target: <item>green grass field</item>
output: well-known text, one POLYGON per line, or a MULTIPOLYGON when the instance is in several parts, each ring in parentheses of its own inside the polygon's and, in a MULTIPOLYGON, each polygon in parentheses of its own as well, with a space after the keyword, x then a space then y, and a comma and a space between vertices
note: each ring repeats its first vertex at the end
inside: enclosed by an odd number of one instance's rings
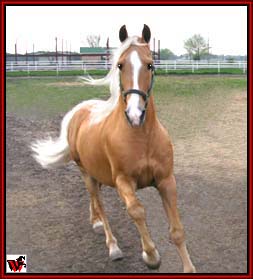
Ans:
MULTIPOLYGON (((247 83, 245 76, 236 77, 230 76, 195 76, 156 76, 154 86, 154 93, 156 106, 159 117, 161 121, 169 130, 173 132, 173 137, 183 137, 190 134, 196 135, 204 129, 222 113, 233 96, 239 92, 246 91, 247 83)), ((6 87, 6 96, 7 112, 10 112, 31 118, 43 118, 47 119, 65 113, 75 105, 83 100, 97 98, 105 99, 109 96, 107 87, 93 87, 82 84, 77 77, 49 77, 47 78, 7 78, 6 87)))

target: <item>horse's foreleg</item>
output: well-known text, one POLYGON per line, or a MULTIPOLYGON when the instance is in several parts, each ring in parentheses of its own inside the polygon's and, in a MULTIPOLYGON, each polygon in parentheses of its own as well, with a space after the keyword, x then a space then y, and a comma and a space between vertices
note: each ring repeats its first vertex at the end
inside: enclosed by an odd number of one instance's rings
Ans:
POLYGON ((127 211, 129 215, 134 221, 139 232, 140 233, 143 251, 143 259, 147 266, 151 268, 158 268, 160 265, 160 256, 150 236, 147 228, 145 218, 146 220, 145 212, 144 208, 137 198, 135 194, 135 188, 133 184, 123 177, 121 176, 116 179, 116 183, 119 195, 125 203, 127 208, 127 211))
POLYGON ((170 223, 170 238, 177 248, 179 254, 181 258, 183 264, 183 268, 185 273, 194 273, 196 272, 195 268, 192 263, 188 252, 186 247, 185 240, 184 231, 182 223, 181 223, 177 207, 177 198, 176 183, 174 175, 172 175, 168 178, 164 179, 159 183, 158 188, 168 219, 170 223))
POLYGON ((91 200, 90 208, 91 212, 91 220, 93 223, 93 229, 97 230, 96 229, 96 225, 97 226, 102 223, 103 225, 106 237, 106 244, 109 249, 109 255, 112 260, 122 259, 123 255, 117 244, 117 240, 113 235, 107 218, 105 214, 102 201, 99 194, 99 183, 94 179, 88 176, 84 177, 85 184, 90 194, 91 200))

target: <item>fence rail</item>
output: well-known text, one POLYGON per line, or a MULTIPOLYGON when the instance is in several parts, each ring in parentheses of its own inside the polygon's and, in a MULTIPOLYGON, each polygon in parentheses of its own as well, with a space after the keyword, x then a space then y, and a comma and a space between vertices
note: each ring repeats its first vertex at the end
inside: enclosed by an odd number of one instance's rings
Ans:
MULTIPOLYGON (((90 70, 107 70, 111 68, 111 64, 105 61, 78 61, 51 63, 53 62, 41 62, 24 61, 20 62, 6 62, 6 72, 22 71, 29 73, 33 71, 55 71, 58 76, 60 71, 66 71, 81 70, 85 75, 90 70)), ((244 74, 247 72, 247 62, 243 61, 231 62, 223 62, 219 61, 215 62, 197 61, 173 61, 162 60, 158 61, 155 61, 155 68, 163 70, 168 73, 171 71, 179 70, 190 70, 193 74, 196 70, 207 69, 216 69, 217 73, 221 73, 221 69, 241 69, 244 74)))

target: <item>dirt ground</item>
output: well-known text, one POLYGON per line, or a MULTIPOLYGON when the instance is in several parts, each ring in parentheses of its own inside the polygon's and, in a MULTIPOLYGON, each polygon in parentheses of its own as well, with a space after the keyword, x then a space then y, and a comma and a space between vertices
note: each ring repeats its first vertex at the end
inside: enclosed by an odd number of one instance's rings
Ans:
MULTIPOLYGON (((7 129, 6 142, 6 208, 7 212, 6 225, 6 254, 27 254, 27 270, 32 273, 182 273, 182 266, 174 246, 168 242, 168 226, 159 196, 154 188, 147 188, 137 193, 146 208, 148 226, 162 258, 162 264, 158 270, 149 270, 142 261, 139 235, 133 223, 127 215, 126 211, 116 192, 108 187, 103 187, 102 192, 106 211, 113 231, 124 254, 124 259, 116 262, 110 261, 105 243, 105 237, 94 233, 89 222, 89 198, 80 176, 79 171, 73 163, 57 169, 43 170, 31 157, 29 145, 33 140, 45 137, 45 131, 57 136, 62 115, 50 120, 32 119, 26 116, 22 117, 8 112, 6 118, 7 129)), ((174 142, 175 156, 175 172, 178 185, 178 193, 180 213, 186 230, 187 242, 192 259, 199 273, 242 273, 247 272, 247 115, 247 92, 238 92, 231 100, 216 122, 209 126, 192 140, 181 139, 174 142)))

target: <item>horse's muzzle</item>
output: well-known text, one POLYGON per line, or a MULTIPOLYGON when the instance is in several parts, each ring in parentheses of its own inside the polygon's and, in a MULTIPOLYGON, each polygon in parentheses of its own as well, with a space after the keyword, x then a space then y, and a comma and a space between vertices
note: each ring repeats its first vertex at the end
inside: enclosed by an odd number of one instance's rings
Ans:
POLYGON ((125 110, 125 115, 128 122, 132 127, 137 127, 142 126, 145 120, 146 114, 146 109, 142 110, 142 111, 140 115, 135 115, 133 116, 132 114, 130 117, 127 110, 125 110))

